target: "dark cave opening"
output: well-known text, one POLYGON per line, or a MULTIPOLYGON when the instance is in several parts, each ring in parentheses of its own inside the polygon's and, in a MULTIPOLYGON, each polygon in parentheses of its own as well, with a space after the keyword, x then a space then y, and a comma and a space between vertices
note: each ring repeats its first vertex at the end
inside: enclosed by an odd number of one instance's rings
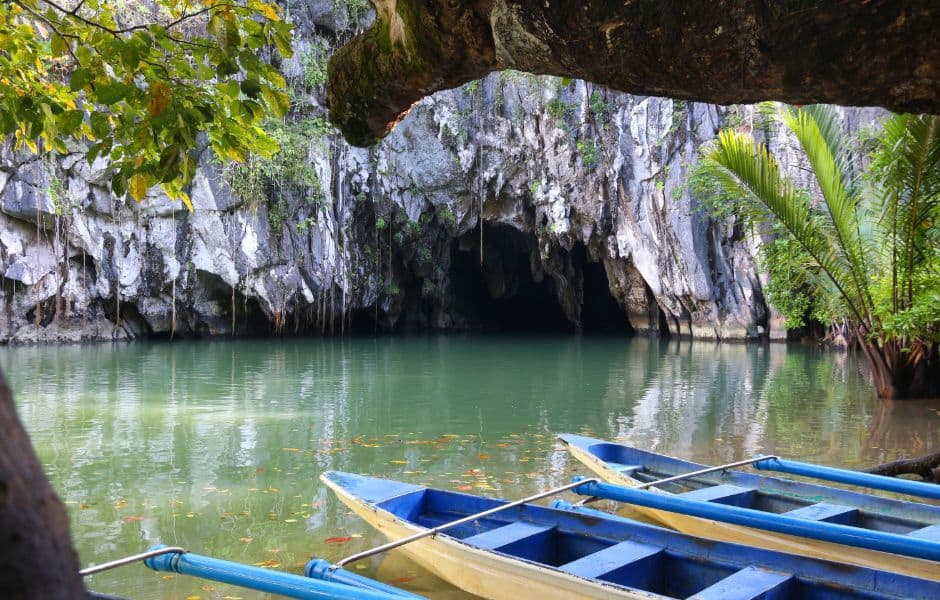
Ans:
POLYGON ((462 314, 484 331, 495 332, 520 332, 569 333, 576 330, 564 313, 555 294, 553 282, 547 277, 537 279, 533 276, 530 260, 538 251, 535 238, 510 227, 499 225, 485 225, 483 232, 483 260, 480 264, 480 229, 475 229, 453 244, 451 257, 452 275, 456 296, 456 312, 462 314))
POLYGON ((609 280, 604 265, 598 262, 583 264, 583 298, 581 310, 582 332, 593 334, 630 335, 635 333, 625 311, 611 294, 609 280))

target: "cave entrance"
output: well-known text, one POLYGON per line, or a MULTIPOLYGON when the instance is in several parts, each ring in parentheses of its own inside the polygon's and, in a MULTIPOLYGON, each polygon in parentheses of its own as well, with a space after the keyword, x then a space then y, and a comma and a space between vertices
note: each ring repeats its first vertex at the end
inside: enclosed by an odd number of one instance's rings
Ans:
POLYGON ((609 281, 604 264, 597 262, 583 264, 583 297, 581 311, 582 332, 592 334, 631 335, 635 333, 626 312, 611 294, 609 281))
POLYGON ((452 249, 452 275, 455 293, 456 312, 465 316, 469 323, 485 331, 500 332, 560 332, 569 333, 575 330, 574 326, 567 318, 559 304, 552 281, 547 277, 534 277, 530 260, 538 251, 534 237, 504 225, 485 225, 483 232, 483 261, 480 265, 480 229, 476 228, 454 242, 452 249))

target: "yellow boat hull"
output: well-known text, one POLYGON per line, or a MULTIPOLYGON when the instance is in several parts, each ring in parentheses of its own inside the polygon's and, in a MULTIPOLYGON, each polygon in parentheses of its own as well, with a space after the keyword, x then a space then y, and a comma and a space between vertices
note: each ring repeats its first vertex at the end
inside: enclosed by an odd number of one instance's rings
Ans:
MULTIPOLYGON (((518 600, 522 598, 536 598, 540 600, 601 599, 619 598, 646 600, 663 597, 639 590, 630 590, 571 575, 524 560, 509 558, 499 554, 478 549, 446 535, 439 535, 418 540, 397 549, 437 576, 455 586, 472 594, 493 600, 518 600)), ((401 539, 425 529, 405 522, 387 512, 379 510, 335 485, 329 479, 323 479, 344 504, 390 540, 401 539)))
MULTIPOLYGON (((878 569, 936 581, 940 581, 940 563, 932 561, 871 550, 777 533, 656 509, 638 506, 630 506, 636 513, 653 522, 681 532, 710 539, 747 545, 878 569)), ((607 467, 606 463, 581 448, 568 444, 568 451, 600 478, 611 483, 628 487, 639 486, 641 482, 607 467)), ((649 488, 656 493, 669 493, 655 488, 649 488)))

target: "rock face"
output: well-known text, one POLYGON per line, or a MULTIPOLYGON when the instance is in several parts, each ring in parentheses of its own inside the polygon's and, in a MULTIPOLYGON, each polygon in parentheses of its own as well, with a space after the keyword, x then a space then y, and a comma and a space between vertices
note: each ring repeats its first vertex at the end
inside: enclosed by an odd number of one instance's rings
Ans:
POLYGON ((416 100, 505 68, 589 80, 621 91, 725 104, 774 100, 800 104, 821 103, 876 105, 900 111, 940 112, 940 40, 937 35, 940 13, 934 0, 847 2, 832 0, 776 0, 772 2, 713 0, 706 2, 617 1, 481 0, 460 3, 447 0, 374 0, 377 14, 375 25, 341 49, 330 64, 330 116, 351 142, 365 146, 384 136, 416 100))
MULTIPOLYGON (((302 153, 319 181, 317 193, 278 193, 265 203, 251 203, 232 191, 241 186, 206 154, 190 192, 196 210, 191 214, 154 190, 141 204, 111 195, 107 187, 107 164, 87 164, 79 149, 51 163, 5 150, 0 157, 0 342, 45 342, 233 334, 294 333, 342 334, 351 331, 438 329, 525 329, 618 331, 728 339, 783 335, 761 295, 761 279, 754 261, 756 242, 743 230, 708 218, 687 191, 684 178, 702 143, 713 138, 721 125, 753 129, 754 110, 615 93, 588 83, 504 71, 455 90, 440 92, 420 102, 385 141, 369 150, 350 146, 335 132, 311 133, 302 153)), ((309 46, 316 36, 339 35, 350 19, 330 14, 320 3, 308 2, 306 13, 294 12, 309 46)), ((784 135, 770 131, 770 146, 796 172, 795 154, 784 135)), ((857 132, 878 117, 878 111, 845 110, 850 129, 857 132)), ((325 115, 317 90, 303 97, 307 116, 325 115)), ((290 77, 301 77, 302 59, 283 66, 290 77)))

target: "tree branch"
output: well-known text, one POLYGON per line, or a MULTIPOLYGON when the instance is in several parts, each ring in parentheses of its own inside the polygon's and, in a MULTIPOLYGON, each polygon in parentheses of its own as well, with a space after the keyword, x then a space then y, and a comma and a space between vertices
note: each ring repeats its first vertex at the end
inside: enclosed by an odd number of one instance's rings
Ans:
POLYGON ((899 460, 879 465, 865 470, 865 472, 888 476, 895 476, 906 474, 915 474, 920 476, 926 481, 936 483, 940 483, 940 452, 922 456, 899 460))

